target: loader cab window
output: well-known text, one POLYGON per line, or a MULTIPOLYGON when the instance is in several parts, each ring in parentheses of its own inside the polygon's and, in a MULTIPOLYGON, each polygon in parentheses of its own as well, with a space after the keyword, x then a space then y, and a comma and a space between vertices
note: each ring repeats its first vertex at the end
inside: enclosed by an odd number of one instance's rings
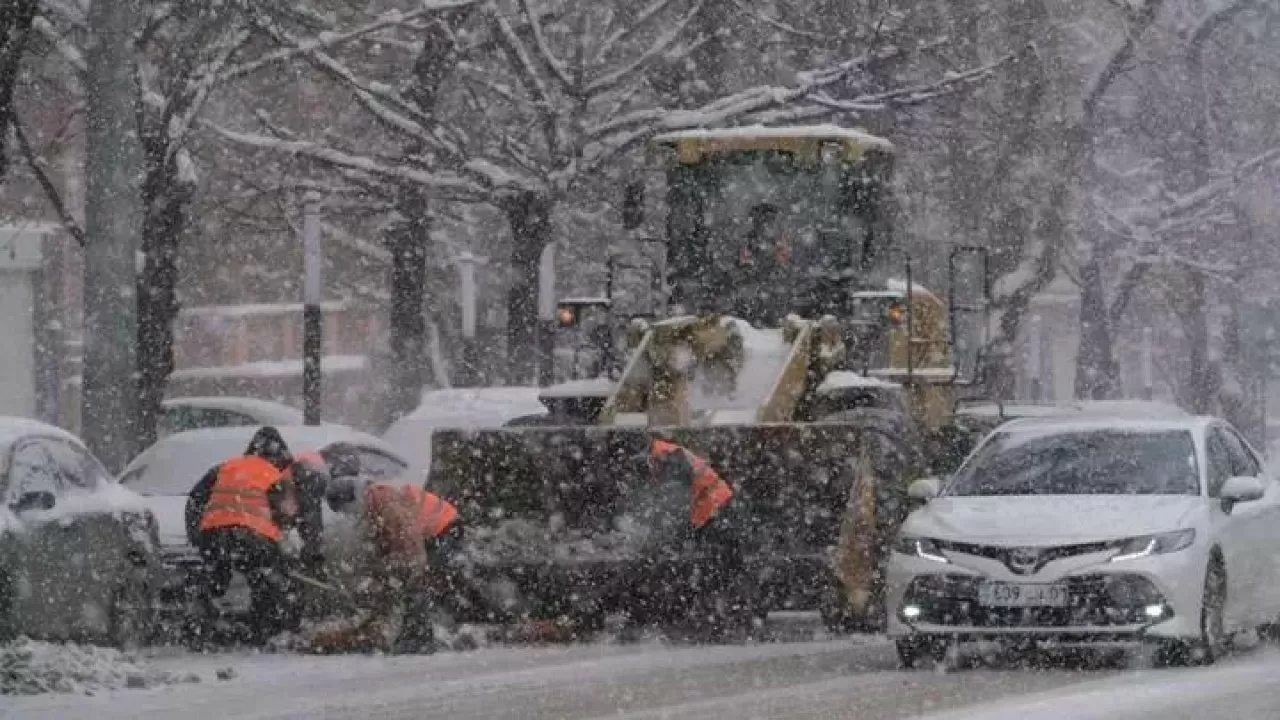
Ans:
POLYGON ((717 155, 700 163, 673 167, 669 176, 668 258, 674 302, 697 308, 731 312, 757 325, 774 324, 790 311, 806 312, 875 253, 871 232, 877 184, 865 164, 815 163, 785 151, 767 150, 717 155))

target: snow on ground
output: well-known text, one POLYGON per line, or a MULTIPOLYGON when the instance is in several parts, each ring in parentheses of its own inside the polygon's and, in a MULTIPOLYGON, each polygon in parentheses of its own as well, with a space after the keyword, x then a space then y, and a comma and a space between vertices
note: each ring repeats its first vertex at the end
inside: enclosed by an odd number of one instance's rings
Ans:
POLYGON ((1123 720, 1136 718, 1167 720, 1216 717, 1247 718, 1280 718, 1280 690, 1274 680, 1280 672, 1280 653, 1269 651, 1231 660, 1215 667, 1140 671, 1072 686, 928 716, 925 720, 1007 720, 1048 717, 1064 720, 1123 720))
POLYGON ((172 684, 200 682, 202 678, 193 672, 169 671, 150 667, 143 661, 114 649, 72 644, 57 644, 34 641, 24 638, 0 647, 0 695, 34 695, 52 693, 87 695, 125 688, 146 688, 172 684))
POLYGON ((752 720, 758 718, 789 718, 883 720, 917 717, 924 713, 1092 680, 1099 674, 1057 670, 935 672, 898 670, 892 645, 879 637, 858 636, 830 641, 691 647, 649 643, 631 645, 597 644, 544 648, 501 647, 423 657, 252 655, 178 656, 150 660, 156 667, 203 673, 230 666, 236 677, 228 682, 106 692, 96 697, 46 696, 19 698, 0 705, 0 718, 8 712, 25 720, 78 717, 182 720, 353 718, 384 720, 439 718, 451 720, 658 720, 752 720))

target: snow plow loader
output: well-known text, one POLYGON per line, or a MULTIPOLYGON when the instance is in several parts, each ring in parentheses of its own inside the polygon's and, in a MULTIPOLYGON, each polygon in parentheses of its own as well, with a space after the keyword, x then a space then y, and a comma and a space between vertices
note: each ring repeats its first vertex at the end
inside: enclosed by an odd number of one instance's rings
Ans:
MULTIPOLYGON (((615 319, 620 341, 603 377, 544 387, 541 398, 551 414, 540 421, 484 431, 436 431, 429 487, 454 501, 468 524, 465 560, 472 587, 488 588, 473 604, 479 620, 599 619, 606 613, 632 614, 640 597, 650 606, 642 615, 660 624, 714 616, 721 627, 745 627, 774 610, 820 610, 832 627, 874 624, 877 569, 886 543, 907 511, 906 487, 949 450, 957 386, 965 384, 952 360, 963 313, 984 313, 985 282, 972 303, 947 300, 913 283, 909 258, 892 246, 892 145, 865 133, 830 126, 696 131, 657 137, 649 149, 665 172, 667 219, 664 313, 615 319), (735 490, 712 531, 685 542, 655 574, 630 504, 652 481, 624 450, 656 432, 706 459, 735 490), (662 605, 629 582, 656 576, 670 579, 666 591, 686 602, 662 605), (732 582, 705 581, 732 565, 732 582)), ((949 266, 952 275, 973 259, 986 266, 980 249, 955 248, 949 266)), ((640 212, 633 205, 623 214, 635 228, 640 212)), ((632 185, 626 197, 643 205, 642 194, 632 185)))

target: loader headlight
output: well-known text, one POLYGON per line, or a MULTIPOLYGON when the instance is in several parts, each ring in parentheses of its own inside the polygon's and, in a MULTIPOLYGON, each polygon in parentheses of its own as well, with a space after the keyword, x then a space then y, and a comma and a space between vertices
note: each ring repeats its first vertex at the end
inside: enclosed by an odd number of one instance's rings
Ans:
POLYGON ((948 559, 944 556, 934 540, 910 536, 900 536, 895 542, 893 549, 899 553, 945 564, 949 563, 948 559))
POLYGON ((1195 536, 1194 528, 1177 531, 1130 538, 1115 543, 1116 554, 1110 558, 1110 562, 1118 562, 1156 555, 1176 552, 1187 548, 1194 542, 1195 536))

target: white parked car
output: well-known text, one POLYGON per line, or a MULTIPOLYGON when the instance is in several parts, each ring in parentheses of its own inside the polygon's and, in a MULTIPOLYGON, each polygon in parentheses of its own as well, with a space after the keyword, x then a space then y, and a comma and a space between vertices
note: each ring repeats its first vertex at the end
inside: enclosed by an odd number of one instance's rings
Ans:
POLYGON ((169 398, 163 401, 157 427, 159 437, 192 430, 223 427, 273 425, 303 425, 304 419, 302 411, 286 404, 246 397, 212 397, 183 397, 169 398))
POLYGON ((59 428, 28 419, 0 417, 0 566, 0 636, 15 633, 56 640, 95 640, 123 646, 138 644, 146 639, 159 572, 158 542, 156 522, 140 496, 120 486, 77 437, 59 428))
POLYGON ((381 436, 404 457, 415 464, 429 470, 431 462, 431 443, 433 431, 437 429, 482 429, 499 428, 512 421, 547 416, 547 409, 538 398, 543 389, 535 386, 496 386, 431 390, 423 393, 421 404, 415 411, 395 422, 381 436))
POLYGON ((1097 417, 1025 419, 1009 422, 987 436, 949 480, 923 479, 910 487, 910 495, 927 503, 909 515, 894 542, 887 570, 885 597, 888 628, 905 666, 931 654, 935 660, 973 640, 1152 650, 1161 661, 1214 661, 1233 632, 1272 625, 1280 615, 1280 490, 1257 453, 1228 424, 1212 418, 1186 416, 1163 421, 1097 417))
MULTIPOLYGON (((139 493, 158 521, 166 578, 164 594, 167 600, 187 582, 189 571, 200 562, 199 553, 188 542, 185 524, 185 509, 189 492, 208 471, 220 463, 243 453, 259 426, 242 426, 188 431, 162 438, 132 461, 120 476, 121 484, 139 493)), ((405 461, 383 441, 373 436, 342 426, 316 426, 286 425, 277 427, 293 454, 317 451, 339 441, 359 448, 363 477, 377 481, 423 484, 426 472, 405 461)), ((331 525, 342 525, 325 506, 326 543, 331 525)))

